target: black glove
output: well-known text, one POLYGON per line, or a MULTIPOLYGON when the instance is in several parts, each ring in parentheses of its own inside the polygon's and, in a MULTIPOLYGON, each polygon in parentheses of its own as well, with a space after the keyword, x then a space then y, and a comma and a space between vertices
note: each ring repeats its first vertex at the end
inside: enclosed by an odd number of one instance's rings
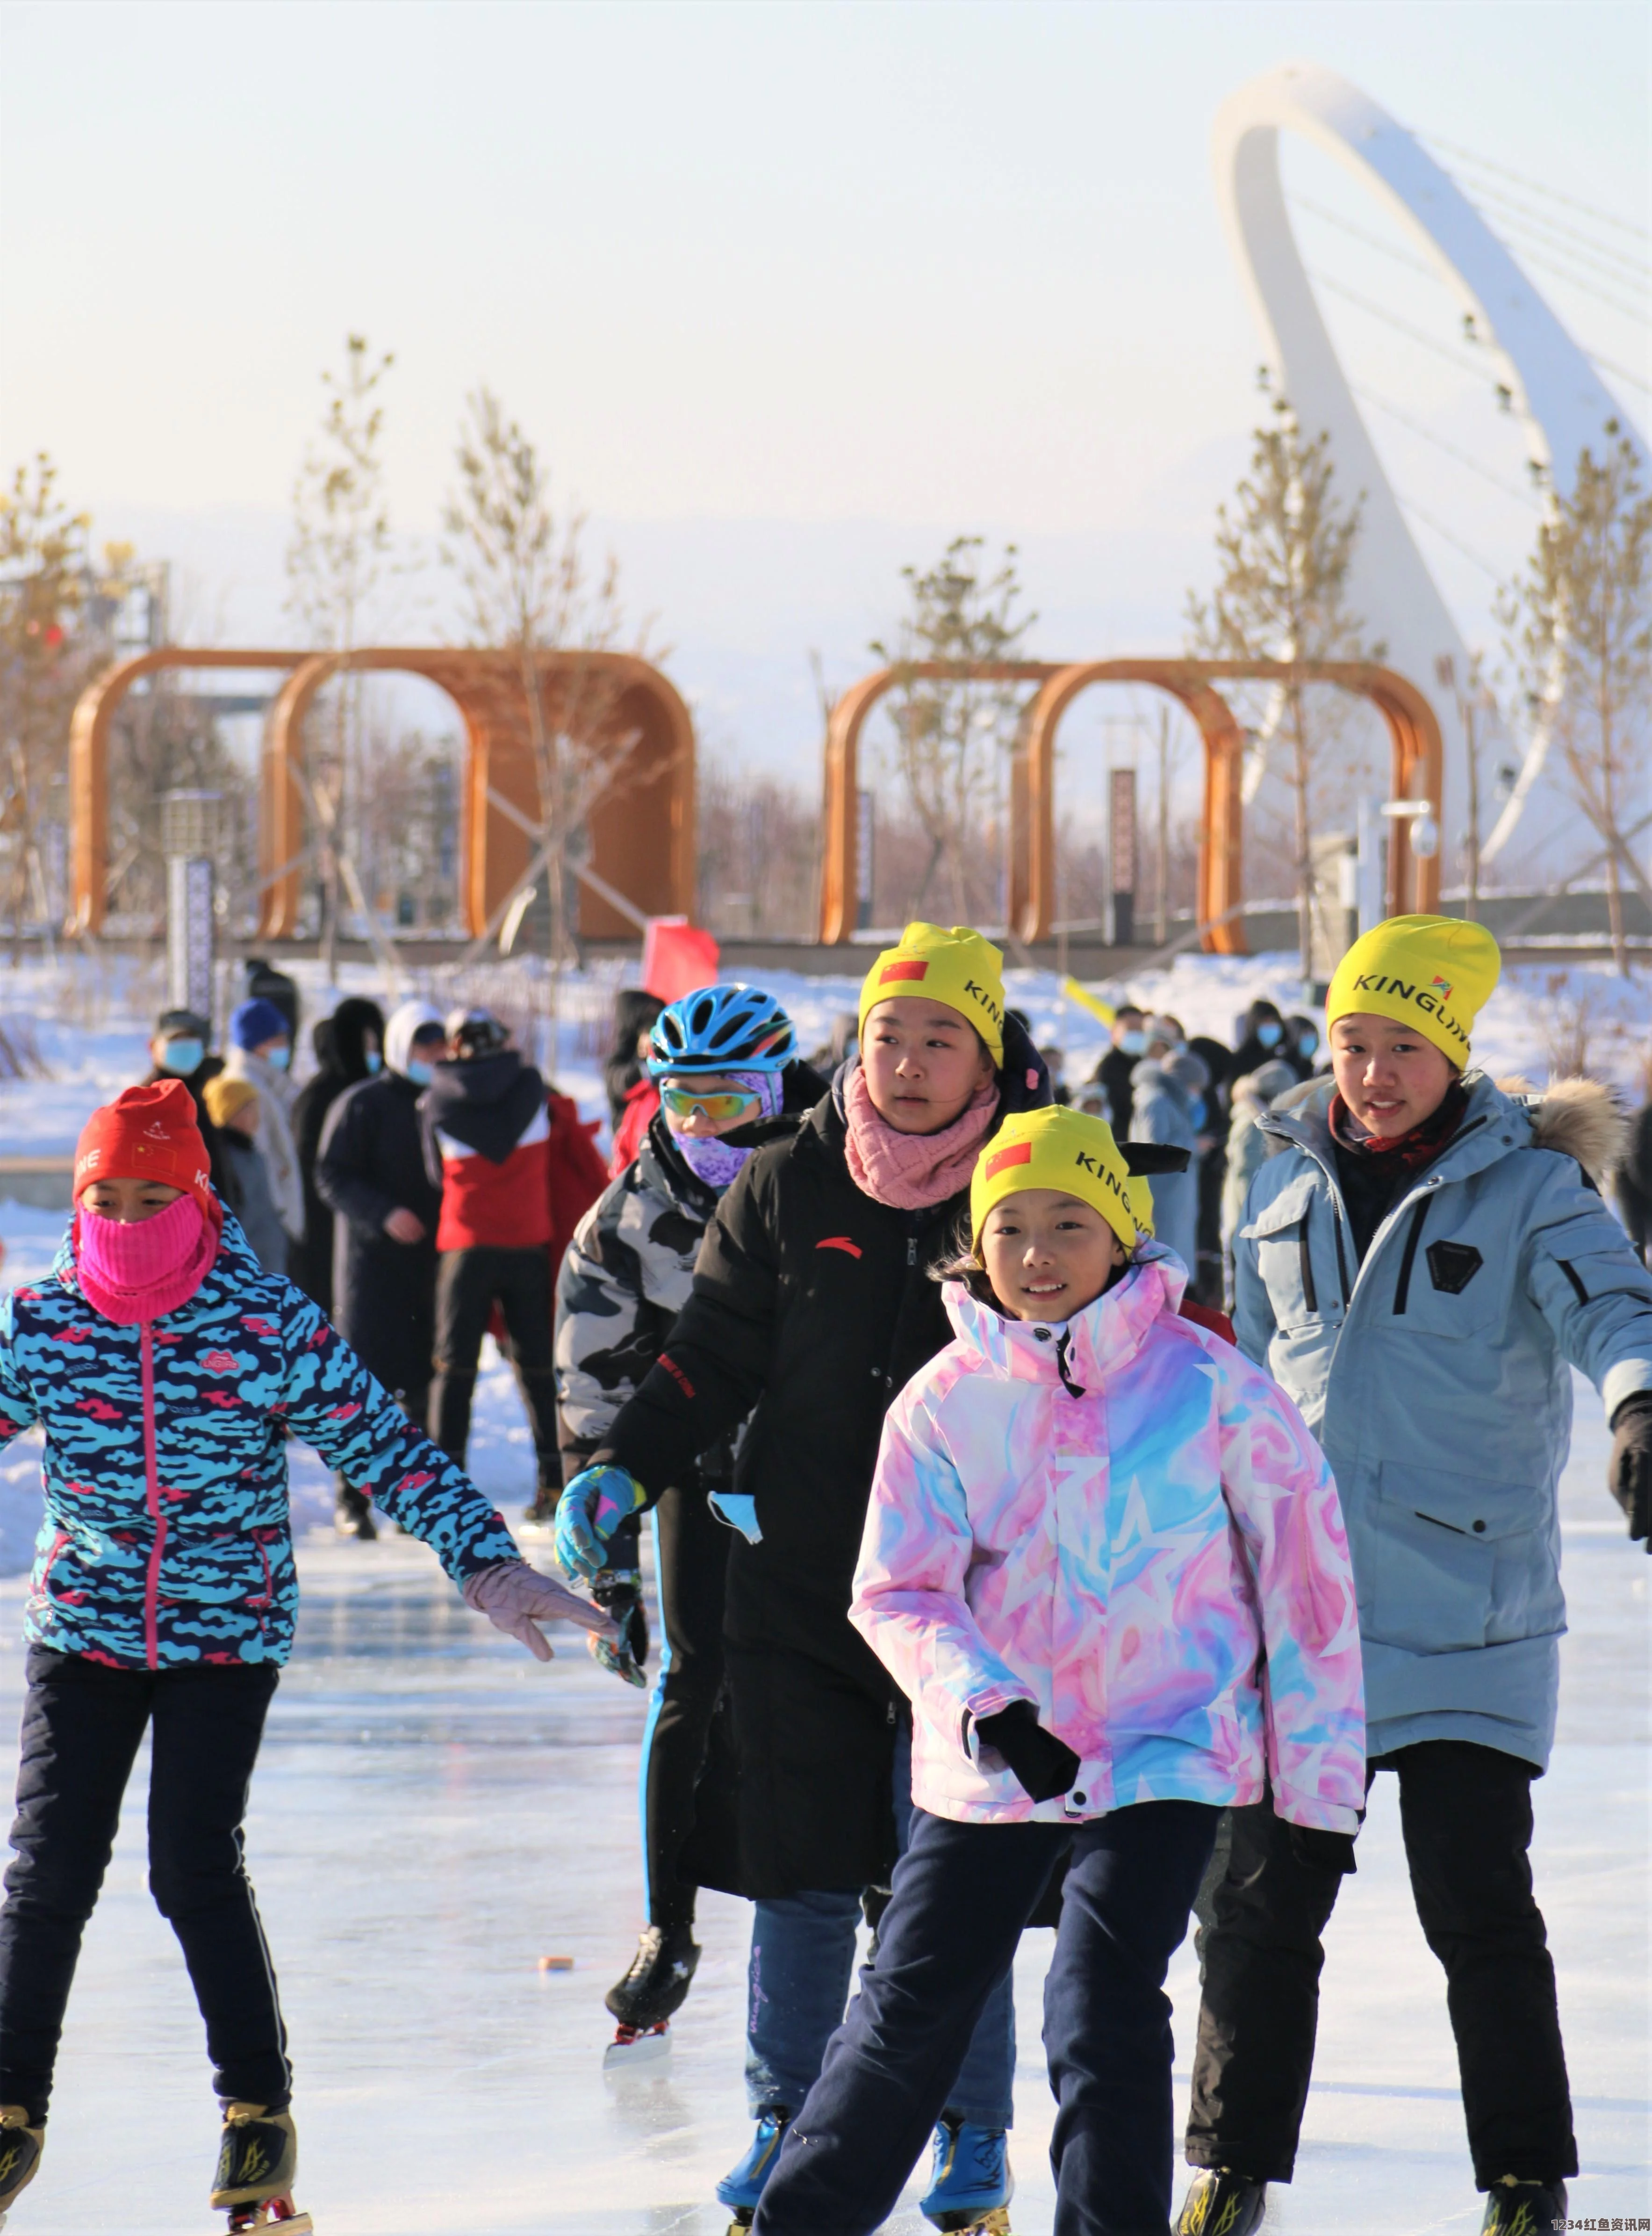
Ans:
POLYGON ((1357 1870, 1354 1834, 1289 1823, 1288 1828, 1290 1846, 1297 1862, 1306 1867, 1339 1875, 1354 1875, 1357 1870))
POLYGON ((1057 1737, 1043 1729, 1038 1721, 1038 1711, 1034 1703, 1022 1700, 975 1723, 980 1740, 998 1752, 1032 1801, 1043 1803, 1071 1791, 1080 1772, 1080 1758, 1057 1737))
POLYGON ((1609 1463, 1608 1483, 1609 1490, 1629 1519, 1629 1534, 1632 1541, 1646 1541, 1648 1552, 1652 1554, 1652 1392, 1633 1392, 1618 1405, 1612 1417, 1613 1447, 1609 1463))

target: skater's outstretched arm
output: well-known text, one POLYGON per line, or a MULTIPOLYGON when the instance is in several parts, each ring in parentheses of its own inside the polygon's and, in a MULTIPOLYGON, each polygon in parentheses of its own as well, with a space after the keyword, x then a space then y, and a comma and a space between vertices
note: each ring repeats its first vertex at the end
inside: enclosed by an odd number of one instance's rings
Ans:
POLYGON ((1265 1649, 1264 1707, 1269 1778, 1277 1814, 1294 1824, 1349 1834, 1357 1832, 1365 1792, 1363 1683, 1355 1591, 1339 1497, 1322 1453, 1287 1395, 1232 1347, 1213 1338, 1205 1347, 1216 1372, 1223 1494, 1250 1568, 1265 1649))
POLYGON ((471 1481, 410 1422, 311 1300, 289 1283, 283 1328, 288 1373, 280 1409, 291 1430, 410 1533, 429 1544, 456 1584, 494 1563, 520 1560, 519 1549, 500 1516, 471 1481))

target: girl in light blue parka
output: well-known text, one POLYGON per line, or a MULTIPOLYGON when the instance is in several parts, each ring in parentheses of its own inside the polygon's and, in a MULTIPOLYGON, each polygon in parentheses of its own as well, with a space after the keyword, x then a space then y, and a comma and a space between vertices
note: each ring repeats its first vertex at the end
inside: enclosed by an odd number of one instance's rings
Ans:
MULTIPOLYGON (((1369 1768, 1397 1772, 1407 1858, 1424 1931, 1446 1969, 1474 2168, 1491 2232, 1564 2225, 1564 2178, 1577 2168, 1550 1961, 1530 1878, 1531 1779, 1545 1769, 1554 1736, 1564 1616, 1557 1484, 1570 1444, 1572 1366, 1596 1385, 1615 1433, 1612 1484, 1645 1536, 1652 1454, 1652 1281, 1597 1191, 1622 1129, 1607 1089, 1570 1080, 1539 1097, 1505 1092, 1469 1067, 1469 1030, 1501 967, 1491 934, 1455 919, 1393 918, 1356 943, 1337 973, 1328 1005, 1334 1076, 1291 1109, 1260 1119, 1274 1154, 1256 1175, 1234 1244, 1236 1339, 1291 1395, 1331 1461, 1349 1536, 1364 1654, 1369 1768)), ((1322 1933, 1341 1879, 1307 1871, 1272 1839, 1266 1810, 1234 1812, 1232 1861, 1216 1897, 1188 2140, 1188 2159, 1203 2169, 1180 2225, 1245 2233, 1260 2224, 1266 2181, 1289 2180, 1311 2068, 1322 1933)))

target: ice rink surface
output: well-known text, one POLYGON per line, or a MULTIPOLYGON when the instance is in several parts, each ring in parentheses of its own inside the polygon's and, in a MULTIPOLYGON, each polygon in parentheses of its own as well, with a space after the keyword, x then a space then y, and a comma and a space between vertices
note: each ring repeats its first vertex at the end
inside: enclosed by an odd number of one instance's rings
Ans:
MULTIPOLYGON (((644 1700, 599 1671, 568 1632, 546 1669, 465 1611, 421 1547, 405 1540, 346 1546, 312 1529, 301 1542, 304 1601, 297 1654, 275 1703, 250 1812, 249 1855, 292 2027, 301 2147, 299 2194, 322 2236, 718 2235, 713 2187, 747 2138, 739 2068, 746 1906, 718 1896, 702 1904, 700 1976, 658 2077, 604 2080, 602 1994, 626 1961, 639 1920, 633 1787, 644 1700), (571 1956, 571 1973, 541 1975, 541 1956, 571 1956)), ((1557 1760, 1537 1788, 1537 1881, 1556 1953, 1585 2175, 1572 2186, 1573 2221, 1652 2214, 1648 1947, 1649 1761, 1648 1557, 1628 1545, 1603 1490, 1599 1404, 1584 1385, 1564 1500, 1570 1617, 1557 1760)), ((1393 1780, 1382 1780, 1330 1936, 1316 2080, 1295 2186, 1273 2191, 1268 2227, 1312 2236, 1478 2229, 1440 1976, 1418 1931, 1405 1878, 1393 1780)), ((11 2216, 10 2236, 183 2236, 223 2225, 205 2206, 217 2126, 198 2022, 179 1954, 145 1892, 141 1758, 103 1899, 88 1935, 67 2030, 43 2171, 11 2216)), ((1014 2142, 1019 2236, 1046 2236, 1053 2216, 1039 2003, 1050 1936, 1028 1935, 1017 1969, 1021 2049, 1014 2142)), ((0 1583, 0 1726, 15 1732, 21 1687, 21 1576, 0 1583)), ((1197 1983, 1190 1940, 1173 1967, 1179 2099, 1183 2102, 1197 1983)), ((914 2188, 890 2227, 916 2236, 914 2188)), ((495 1450, 496 1496, 512 1474, 495 1450)))

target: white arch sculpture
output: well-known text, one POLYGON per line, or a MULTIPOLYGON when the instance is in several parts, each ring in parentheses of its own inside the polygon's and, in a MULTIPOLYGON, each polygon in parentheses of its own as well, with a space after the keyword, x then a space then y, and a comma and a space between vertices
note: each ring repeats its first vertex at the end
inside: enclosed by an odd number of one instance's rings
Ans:
MULTIPOLYGON (((1510 253, 1446 172, 1386 110, 1334 70, 1295 62, 1250 81, 1223 102, 1214 124, 1213 158, 1223 220, 1282 385, 1306 430, 1328 431, 1342 487, 1366 492, 1362 528, 1351 567, 1351 598, 1393 666, 1432 694, 1438 658, 1449 654, 1465 676, 1469 654, 1407 527, 1339 363, 1296 246, 1280 179, 1277 136, 1282 128, 1300 131, 1350 169, 1397 218, 1453 289, 1497 362, 1532 459, 1566 493, 1584 446, 1601 450, 1606 421, 1615 418, 1636 439, 1615 399, 1510 253)), ((1592 834, 1544 771, 1549 731, 1538 726, 1511 794, 1480 852, 1487 861, 1507 845, 1523 822, 1522 844, 1575 855, 1592 834)), ((1465 745, 1454 706, 1439 703, 1449 794, 1463 799, 1465 745)))

